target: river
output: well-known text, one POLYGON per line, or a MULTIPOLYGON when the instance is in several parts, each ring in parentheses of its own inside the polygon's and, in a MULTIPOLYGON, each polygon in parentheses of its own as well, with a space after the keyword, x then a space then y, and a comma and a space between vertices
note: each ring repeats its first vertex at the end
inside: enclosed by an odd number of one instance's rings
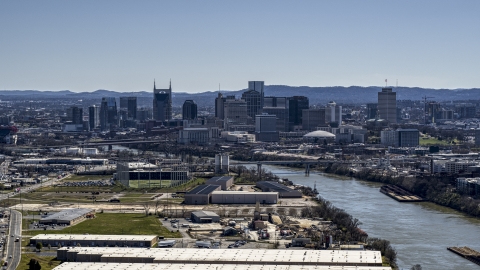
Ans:
POLYGON ((367 232, 370 237, 377 237, 389 240, 397 252, 397 261, 400 269, 408 269, 415 264, 421 264, 424 269, 438 269, 479 270, 479 266, 447 250, 448 246, 468 246, 480 252, 480 220, 465 215, 454 210, 427 202, 411 203, 400 203, 379 192, 381 184, 368 182, 327 174, 311 172, 309 177, 305 176, 304 171, 283 167, 262 165, 263 168, 283 178, 289 178, 293 183, 313 187, 315 182, 320 196, 332 202, 336 207, 341 208, 362 222, 361 228, 367 232))

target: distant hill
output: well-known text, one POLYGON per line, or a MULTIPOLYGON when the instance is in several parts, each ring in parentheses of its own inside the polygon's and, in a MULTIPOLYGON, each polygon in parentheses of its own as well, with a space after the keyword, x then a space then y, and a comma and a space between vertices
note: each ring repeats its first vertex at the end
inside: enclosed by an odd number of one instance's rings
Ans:
MULTIPOLYGON (((358 86, 342 87, 316 87, 300 86, 296 87, 283 85, 269 85, 265 87, 265 96, 273 96, 286 97, 296 95, 301 95, 309 97, 311 104, 325 104, 330 101, 334 101, 338 103, 362 103, 377 102, 377 93, 381 91, 381 87, 362 87, 358 86)), ((103 97, 108 96, 118 98, 122 96, 136 96, 140 99, 147 100, 153 97, 152 93, 146 91, 125 93, 108 90, 97 90, 93 92, 89 92, 75 93, 68 90, 54 91, 22 90, 4 90, 0 92, 0 99, 16 99, 20 98, 29 99, 49 99, 53 98, 76 99, 88 99, 99 100, 103 97)), ((480 100, 480 88, 468 89, 433 89, 413 87, 397 87, 393 89, 397 94, 397 100, 421 100, 423 96, 434 97, 428 100, 442 101, 463 100, 480 100)), ((181 106, 186 99, 193 99, 200 107, 209 106, 214 106, 215 97, 218 95, 218 91, 213 91, 198 93, 192 93, 176 92, 173 88, 173 106, 181 106)), ((240 97, 242 93, 245 89, 234 91, 220 91, 225 95, 233 95, 240 97)))

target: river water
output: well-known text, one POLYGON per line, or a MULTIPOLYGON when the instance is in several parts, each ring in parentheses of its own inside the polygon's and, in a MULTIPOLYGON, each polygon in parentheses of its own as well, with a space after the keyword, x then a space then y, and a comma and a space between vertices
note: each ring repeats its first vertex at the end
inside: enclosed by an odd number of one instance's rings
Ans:
POLYGON ((370 237, 377 237, 389 240, 397 252, 397 261, 400 269, 408 269, 415 264, 421 264, 423 269, 437 269, 480 270, 479 266, 447 250, 448 246, 468 246, 480 252, 480 219, 471 218, 454 210, 427 202, 411 203, 400 203, 379 192, 381 184, 368 182, 327 174, 310 172, 310 176, 304 176, 304 170, 297 170, 284 167, 262 165, 263 168, 283 178, 287 178, 297 184, 313 187, 315 182, 320 196, 332 202, 336 207, 344 209, 348 213, 362 222, 361 228, 367 232, 370 237))

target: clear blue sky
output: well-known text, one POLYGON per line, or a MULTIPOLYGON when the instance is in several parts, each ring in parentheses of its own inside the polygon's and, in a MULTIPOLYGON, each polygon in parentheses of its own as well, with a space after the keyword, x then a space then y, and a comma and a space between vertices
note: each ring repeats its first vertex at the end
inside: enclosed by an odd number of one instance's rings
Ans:
POLYGON ((77 92, 104 89, 126 92, 152 89, 154 77, 159 88, 167 87, 171 77, 174 92, 200 92, 218 89, 219 82, 222 89, 234 90, 246 88, 248 80, 264 80, 267 85, 276 84, 318 86, 383 85, 386 78, 392 86, 398 80, 400 86, 440 88, 467 88, 480 87, 480 1, 407 0, 403 1, 246 1, 123 1, 119 0, 103 1, 27 1, 1 0, 0 5, 0 90, 9 89, 68 90, 77 92))

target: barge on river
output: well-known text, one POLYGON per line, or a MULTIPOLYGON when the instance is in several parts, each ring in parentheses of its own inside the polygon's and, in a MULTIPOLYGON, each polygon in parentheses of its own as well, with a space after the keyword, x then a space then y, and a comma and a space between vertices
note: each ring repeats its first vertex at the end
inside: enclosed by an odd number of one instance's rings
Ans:
POLYGON ((447 249, 452 252, 471 261, 478 265, 480 265, 480 252, 479 252, 468 247, 448 247, 447 249))
POLYGON ((385 185, 380 188, 380 192, 400 202, 420 202, 425 200, 419 196, 413 194, 406 190, 395 185, 385 185))

